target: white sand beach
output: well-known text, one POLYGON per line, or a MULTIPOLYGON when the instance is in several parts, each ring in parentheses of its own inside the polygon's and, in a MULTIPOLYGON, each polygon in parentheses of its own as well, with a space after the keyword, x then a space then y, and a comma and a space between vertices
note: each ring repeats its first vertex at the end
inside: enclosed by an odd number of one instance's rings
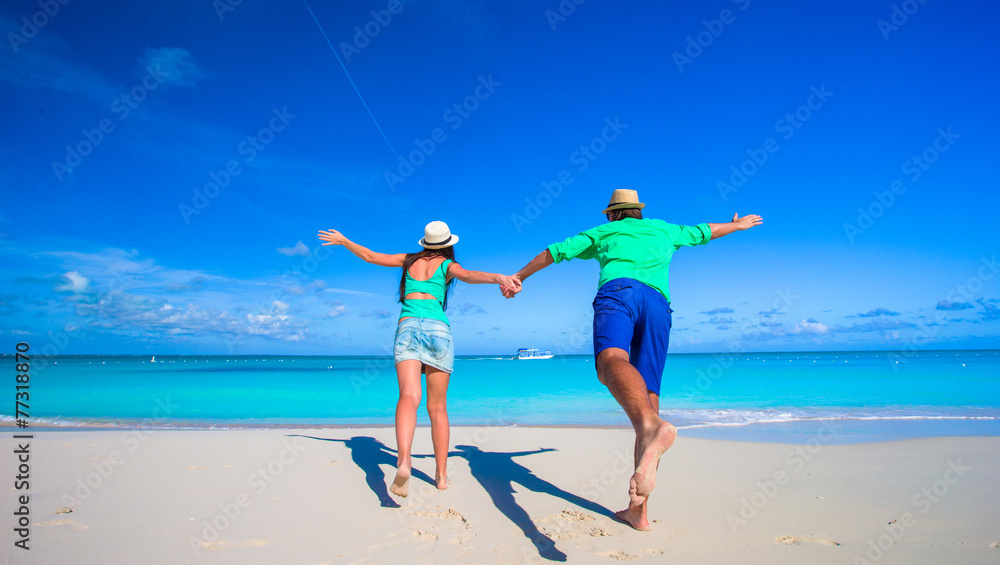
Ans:
MULTIPOLYGON (((632 435, 628 429, 453 428, 449 490, 437 491, 426 474, 433 475, 430 439, 425 427, 417 430, 409 498, 394 498, 385 490, 394 473, 393 429, 77 431, 36 431, 30 445, 30 491, 6 489, 1 533, 4 563, 212 563, 225 564, 304 563, 540 563, 563 560, 581 563, 613 563, 621 560, 686 563, 1000 563, 1000 437, 934 438, 859 445, 830 445, 820 422, 808 446, 680 438, 662 461, 650 506, 651 532, 637 532, 610 515, 626 505, 632 435), (29 551, 14 547, 16 495, 30 494, 29 551)), ((2 446, 8 462, 17 446, 8 430, 2 446)), ((9 486, 16 466, 3 464, 9 486)))

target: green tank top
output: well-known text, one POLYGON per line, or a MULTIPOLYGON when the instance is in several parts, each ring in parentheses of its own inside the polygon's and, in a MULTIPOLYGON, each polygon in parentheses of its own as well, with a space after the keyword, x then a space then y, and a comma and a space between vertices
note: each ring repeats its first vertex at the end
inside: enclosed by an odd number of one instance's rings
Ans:
POLYGON ((407 271, 405 275, 405 291, 402 297, 403 301, 400 317, 421 317, 439 320, 451 325, 443 309, 443 305, 447 282, 447 269, 453 261, 446 259, 426 282, 415 279, 407 271), (424 293, 432 295, 435 299, 406 299, 405 296, 411 293, 424 293))

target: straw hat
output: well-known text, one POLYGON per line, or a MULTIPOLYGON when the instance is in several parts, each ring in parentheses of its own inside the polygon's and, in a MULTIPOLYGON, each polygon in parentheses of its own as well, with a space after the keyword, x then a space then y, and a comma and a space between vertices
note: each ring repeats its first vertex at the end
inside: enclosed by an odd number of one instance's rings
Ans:
POLYGON ((639 202, 637 192, 638 191, 626 189, 617 189, 614 190, 607 208, 601 213, 608 213, 609 211, 621 209, 642 209, 646 204, 639 202))
POLYGON ((419 240, 419 244, 423 247, 429 249, 439 249, 449 247, 455 244, 459 241, 459 236, 452 235, 447 224, 441 221, 433 221, 425 226, 425 237, 419 240))

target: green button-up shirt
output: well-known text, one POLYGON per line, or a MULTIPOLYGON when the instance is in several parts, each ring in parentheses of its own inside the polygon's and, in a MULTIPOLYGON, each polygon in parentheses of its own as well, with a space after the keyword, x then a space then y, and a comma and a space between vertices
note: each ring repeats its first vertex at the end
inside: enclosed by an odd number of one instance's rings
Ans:
POLYGON ((707 243, 711 238, 711 229, 707 223, 691 226, 671 224, 657 219, 643 219, 625 218, 618 221, 605 223, 560 242, 551 244, 548 249, 556 263, 576 258, 585 259, 597 259, 601 267, 598 289, 610 280, 623 277, 635 279, 656 289, 669 301, 668 275, 671 258, 674 252, 682 246, 692 246, 707 243))

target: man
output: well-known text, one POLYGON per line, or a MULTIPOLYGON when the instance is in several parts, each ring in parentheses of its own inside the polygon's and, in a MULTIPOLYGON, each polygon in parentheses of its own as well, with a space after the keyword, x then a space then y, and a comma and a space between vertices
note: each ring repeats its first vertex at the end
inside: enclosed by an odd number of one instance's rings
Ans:
MULTIPOLYGON (((635 471, 630 480, 628 509, 616 513, 618 517, 639 530, 648 530, 647 501, 654 487, 659 459, 676 439, 676 428, 659 418, 659 395, 671 323, 668 283, 668 272, 672 254, 682 246, 694 246, 763 223, 758 215, 734 216, 730 223, 704 223, 693 227, 670 224, 660 220, 642 218, 643 206, 635 190, 615 190, 605 211, 609 222, 547 247, 514 276, 522 281, 553 263, 578 258, 599 260, 601 271, 598 293, 594 301, 593 339, 596 368, 600 382, 606 386, 628 415, 636 433, 634 459, 635 471)), ((507 290, 504 296, 511 297, 518 291, 507 290)))

